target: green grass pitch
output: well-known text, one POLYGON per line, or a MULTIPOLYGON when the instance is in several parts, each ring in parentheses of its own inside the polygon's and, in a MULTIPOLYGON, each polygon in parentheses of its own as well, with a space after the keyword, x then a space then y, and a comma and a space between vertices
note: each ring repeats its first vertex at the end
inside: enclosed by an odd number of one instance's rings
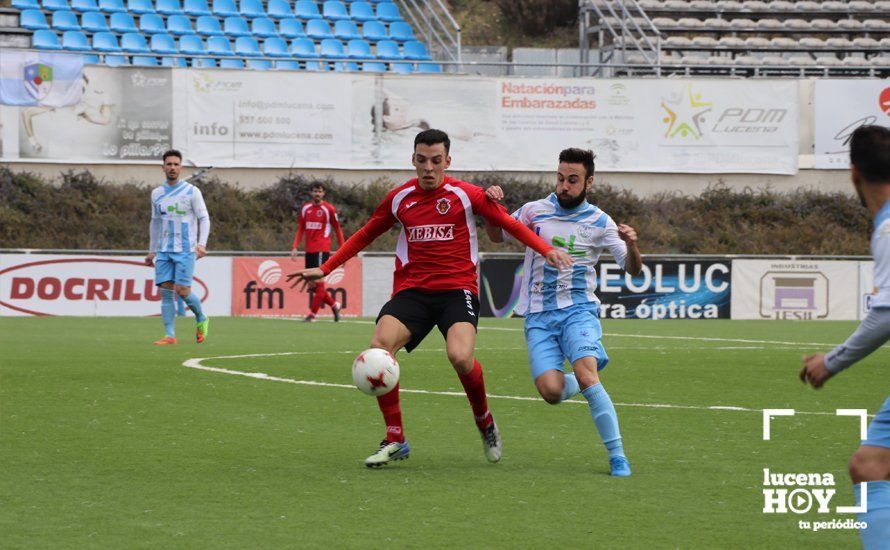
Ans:
POLYGON ((853 530, 805 531, 797 522, 853 518, 840 514, 766 515, 762 512, 763 467, 775 472, 830 472, 838 481, 833 506, 854 504, 845 464, 859 443, 857 419, 833 416, 836 408, 867 408, 873 415, 887 395, 888 352, 885 348, 815 392, 797 380, 802 353, 827 349, 845 339, 855 322, 605 321, 605 344, 613 361, 601 376, 615 403, 634 477, 619 480, 609 477, 607 457, 583 402, 548 405, 537 398, 530 376, 520 320, 483 319, 477 342, 493 412, 502 432, 505 454, 500 464, 487 464, 466 398, 443 393, 463 391, 445 356, 437 330, 413 354, 399 353, 402 388, 433 393, 402 393, 402 407, 412 457, 377 471, 362 465, 384 434, 376 401, 352 388, 296 384, 186 368, 182 363, 193 358, 248 356, 203 360, 202 365, 296 380, 351 385, 350 362, 368 343, 373 327, 369 321, 306 324, 283 320, 213 318, 208 342, 196 346, 192 319, 178 320, 179 346, 160 348, 150 345, 162 333, 159 319, 0 318, 0 526, 3 547, 78 548, 466 547, 479 548, 583 547, 588 548, 858 548, 858 536, 853 530), (763 408, 787 408, 820 413, 774 420, 771 441, 762 441, 763 408))

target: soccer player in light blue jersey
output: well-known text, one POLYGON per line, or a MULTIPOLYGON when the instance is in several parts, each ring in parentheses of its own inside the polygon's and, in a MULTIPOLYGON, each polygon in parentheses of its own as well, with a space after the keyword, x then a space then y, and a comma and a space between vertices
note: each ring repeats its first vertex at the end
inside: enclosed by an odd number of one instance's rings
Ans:
MULTIPOLYGON (((604 212, 587 201, 587 194, 593 183, 595 154, 589 150, 570 148, 560 152, 555 191, 544 199, 527 203, 514 213, 514 217, 534 231, 546 242, 566 251, 575 261, 570 270, 560 271, 546 264, 541 256, 531 249, 526 250, 520 299, 514 311, 525 316, 525 332, 532 376, 540 394, 549 404, 557 404, 579 393, 587 400, 593 421, 609 453, 611 474, 620 477, 631 476, 630 465, 624 453, 615 407, 597 375, 610 361, 601 342, 602 330, 599 319, 599 300, 595 293, 597 282, 595 267, 603 251, 608 250, 620 266, 634 276, 642 270, 642 263, 635 230, 628 225, 618 225, 604 212), (565 358, 571 363, 573 372, 565 373, 565 358)), ((487 233, 493 242, 503 242, 503 232, 486 224, 487 233)), ((504 195, 498 186, 487 189, 487 196, 499 201, 504 195)))
POLYGON ((155 282, 161 289, 161 312, 166 333, 165 337, 155 342, 155 346, 176 344, 175 327, 176 304, 175 294, 179 295, 194 314, 197 322, 196 341, 201 344, 208 334, 209 320, 203 313, 200 299, 191 290, 195 260, 206 255, 206 247, 210 229, 210 219, 201 191, 189 182, 180 180, 182 154, 176 150, 169 150, 163 154, 163 168, 166 178, 166 183, 152 191, 151 198, 152 213, 150 227, 150 243, 149 252, 145 259, 146 265, 155 265, 155 282))
MULTIPOLYGON (((828 353, 819 353, 806 356, 800 375, 801 380, 817 389, 822 387, 829 379, 868 355, 890 340, 890 128, 867 125, 856 129, 850 139, 851 177, 855 189, 863 205, 874 219, 871 249, 874 259, 874 294, 871 309, 858 328, 846 341, 828 353)), ((867 437, 849 461, 849 469, 858 507, 865 500, 867 512, 859 514, 859 519, 868 526, 860 532, 865 550, 890 549, 890 395, 868 427, 867 437)))

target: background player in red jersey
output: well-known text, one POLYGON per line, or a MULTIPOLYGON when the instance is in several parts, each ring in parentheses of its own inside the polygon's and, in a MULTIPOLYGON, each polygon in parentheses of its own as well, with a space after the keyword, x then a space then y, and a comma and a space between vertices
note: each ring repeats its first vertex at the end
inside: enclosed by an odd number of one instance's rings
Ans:
MULTIPOLYGON (((488 407, 481 365, 474 357, 477 320, 479 311, 477 272, 478 254, 475 214, 481 215, 545 257, 549 265, 566 267, 573 263, 569 255, 548 245, 526 227, 508 215, 502 207, 486 197, 483 189, 445 175, 452 159, 449 155, 450 140, 444 132, 430 128, 416 135, 412 160, 418 176, 390 191, 368 222, 319 268, 312 268, 289 274, 287 280, 310 282, 321 278, 356 254, 397 222, 403 226, 397 243, 393 298, 381 309, 370 346, 387 350, 394 355, 403 347, 410 353, 436 325, 445 338, 447 356, 457 373, 469 400, 482 438, 485 457, 492 462, 499 461, 501 454, 500 434, 488 407)), ((377 467, 409 456, 410 448, 404 436, 398 386, 377 400, 388 429, 379 450, 365 460, 366 467, 377 467)))
MULTIPOLYGON (((305 203, 301 208, 298 220, 298 228, 295 236, 291 256, 295 260, 304 233, 306 237, 305 262, 305 268, 317 268, 330 258, 332 231, 337 235, 338 247, 342 247, 345 240, 334 206, 324 200, 325 192, 324 186, 320 183, 314 183, 310 189, 311 201, 305 203)), ((314 280, 309 282, 309 288, 314 290, 314 296, 310 306, 311 312, 304 320, 309 322, 314 321, 318 311, 325 302, 333 309, 334 321, 339 321, 340 311, 340 304, 334 300, 326 291, 324 280, 314 280)))

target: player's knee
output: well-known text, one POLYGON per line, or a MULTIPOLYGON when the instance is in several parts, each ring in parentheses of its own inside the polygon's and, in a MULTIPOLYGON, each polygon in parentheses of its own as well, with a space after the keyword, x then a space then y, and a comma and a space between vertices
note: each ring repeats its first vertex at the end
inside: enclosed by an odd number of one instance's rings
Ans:
POLYGON ((854 483, 858 483, 872 481, 881 481, 887 479, 890 474, 890 464, 868 451, 861 448, 854 453, 849 462, 849 471, 851 479, 854 483))
POLYGON ((466 354, 468 353, 449 351, 447 353, 448 359, 458 374, 465 374, 470 372, 474 366, 474 357, 472 353, 466 354))
POLYGON ((555 405, 559 404, 562 400, 563 386, 556 380, 540 380, 535 382, 540 395, 548 404, 555 405))
POLYGON ((176 292, 183 298, 187 298, 189 296, 190 292, 190 287, 186 287, 180 286, 177 285, 175 288, 176 292))

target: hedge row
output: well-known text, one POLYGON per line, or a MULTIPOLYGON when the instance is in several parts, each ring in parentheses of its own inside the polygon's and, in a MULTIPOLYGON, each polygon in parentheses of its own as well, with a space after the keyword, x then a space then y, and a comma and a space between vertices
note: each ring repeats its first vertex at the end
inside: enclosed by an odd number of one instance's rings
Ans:
MULTIPOLYGON (((782 194, 767 190, 733 191, 723 186, 713 187, 695 198, 675 193, 644 198, 608 186, 597 186, 589 198, 618 221, 636 227, 644 253, 755 254, 868 254, 868 218, 853 195, 802 190, 782 194)), ((31 174, 0 168, 0 248, 128 249, 139 250, 147 247, 150 186, 99 181, 90 172, 69 172, 53 183, 31 174)), ((320 181, 328 187, 327 199, 337 207, 347 237, 364 223, 393 183, 383 179, 368 185, 347 185, 289 175, 266 189, 247 191, 213 178, 200 183, 211 216, 212 228, 209 248, 217 250, 290 250, 296 224, 296 210, 308 197, 311 184, 320 181)), ((552 181, 507 180, 485 174, 469 179, 484 187, 496 182, 504 187, 510 212, 527 201, 543 198, 552 190, 552 181)), ((397 234, 397 227, 373 243, 369 250, 393 251, 397 234)), ((480 248, 484 251, 520 250, 518 245, 493 245, 480 230, 480 248)))

